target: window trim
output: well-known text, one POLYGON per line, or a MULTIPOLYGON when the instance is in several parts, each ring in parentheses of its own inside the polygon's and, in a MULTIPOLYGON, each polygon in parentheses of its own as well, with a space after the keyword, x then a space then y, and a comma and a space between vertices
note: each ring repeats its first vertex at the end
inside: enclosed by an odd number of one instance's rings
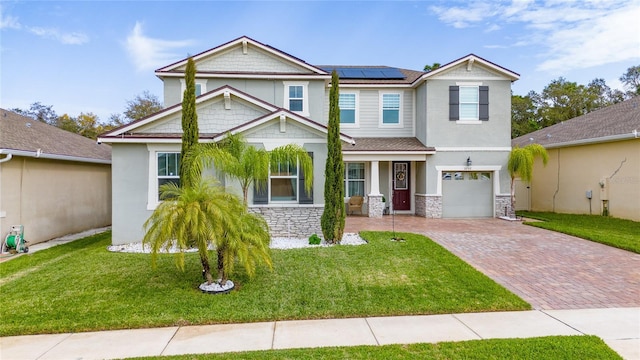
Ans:
POLYGON ((294 81, 283 81, 284 88, 283 107, 284 108, 294 113, 299 114, 303 116, 309 116, 309 96, 308 87, 309 81, 304 82, 294 81), (289 101, 290 100, 289 95, 289 88, 292 86, 303 86, 303 95, 302 99, 303 103, 302 111, 294 111, 290 110, 289 101))
POLYGON ((451 87, 455 86, 457 89, 458 98, 454 100, 457 102, 452 104, 452 100, 450 97, 449 105, 450 107, 454 105, 457 107, 457 119, 451 119, 451 108, 450 111, 450 116, 449 120, 456 121, 456 124, 465 125, 479 125, 484 122, 489 120, 488 110, 489 106, 488 101, 488 91, 489 86, 485 85, 481 82, 456 82, 455 85, 450 86, 450 94, 451 92, 451 87), (460 108, 459 91, 460 87, 478 87, 478 119, 460 119, 460 108), (486 92, 486 103, 483 102, 483 91, 486 92), (486 118, 483 117, 483 112, 486 112, 486 118), (485 110, 483 111, 483 107, 486 107, 485 110))
POLYGON ((161 202, 158 198, 158 176, 157 157, 159 153, 181 153, 181 144, 147 144, 148 156, 148 182, 147 187, 148 191, 147 196, 147 210, 155 210, 161 202))
POLYGON ((364 183, 363 184, 363 192, 364 192, 362 196, 366 199, 367 191, 367 179, 368 163, 363 161, 349 161, 344 163, 345 172, 344 177, 344 190, 345 200, 349 199, 352 196, 348 192, 349 187, 348 186, 349 181, 348 174, 348 164, 363 164, 363 176, 362 180, 358 179, 352 180, 364 183))
POLYGON ((403 128, 403 97, 404 91, 385 91, 379 93, 379 128, 403 128), (398 123, 384 123, 383 120, 384 109, 383 104, 385 95, 399 95, 398 119, 398 123))
MULTIPOLYGON (((196 85, 200 85, 201 89, 200 95, 201 95, 207 92, 207 85, 208 79, 195 79, 195 83, 196 85)), ((181 102, 184 98, 184 92, 186 89, 186 80, 183 78, 180 79, 181 87, 180 96, 181 102)), ((196 97, 199 96, 198 94, 196 97)))
MULTIPOLYGON (((354 117, 354 123, 342 123, 342 121, 341 120, 340 127, 343 128, 359 128, 360 126, 359 115, 359 91, 344 91, 346 92, 341 92, 340 95, 353 95, 355 96, 354 117)), ((342 116, 341 119, 342 120, 342 116)))
POLYGON ((295 175, 275 175, 275 176, 271 174, 271 168, 270 166, 267 186, 268 194, 268 204, 298 204, 300 196, 299 191, 300 169, 299 162, 300 161, 296 160, 296 170, 295 175), (295 200, 272 200, 272 179, 295 179, 295 184, 293 188, 295 192, 295 200))

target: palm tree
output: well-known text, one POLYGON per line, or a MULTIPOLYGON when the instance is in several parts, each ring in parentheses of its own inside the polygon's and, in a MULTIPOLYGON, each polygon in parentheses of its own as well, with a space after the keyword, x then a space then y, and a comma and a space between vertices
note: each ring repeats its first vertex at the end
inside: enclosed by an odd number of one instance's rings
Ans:
POLYGON ((237 262, 243 266, 247 274, 251 277, 255 274, 256 267, 260 264, 266 265, 272 269, 272 264, 269 247, 270 241, 270 236, 267 223, 261 216, 244 211, 240 214, 236 214, 238 222, 237 227, 230 228, 224 235, 221 242, 217 244, 217 260, 218 280, 220 284, 226 284, 229 276, 232 272, 236 263, 237 262))
POLYGON ((177 254, 177 264, 179 268, 184 269, 184 250, 197 247, 203 268, 203 273, 209 285, 213 282, 209 262, 209 247, 227 241, 224 237, 227 229, 238 228, 239 219, 237 213, 245 210, 238 197, 226 192, 223 188, 207 181, 199 181, 191 187, 183 188, 171 183, 162 185, 160 189, 163 199, 172 199, 163 201, 154 211, 144 224, 146 232, 142 242, 151 246, 152 254, 152 260, 154 264, 158 253, 164 249, 169 249, 175 246, 180 250, 177 254))
POLYGON ((527 182, 531 181, 533 173, 533 166, 535 157, 540 156, 545 167, 548 161, 548 154, 546 150, 542 145, 534 143, 521 148, 516 146, 510 153, 507 167, 511 177, 511 207, 509 216, 514 218, 515 212, 515 178, 518 177, 527 182))
POLYGON ((263 187, 268 179, 270 166, 276 166, 279 162, 284 163, 298 162, 299 167, 304 174, 305 187, 309 192, 313 184, 313 164, 311 158, 305 149, 298 145, 290 144, 278 147, 269 152, 264 149, 260 149, 248 144, 240 134, 228 134, 226 138, 217 144, 206 144, 198 147, 191 156, 200 161, 194 161, 195 165, 193 171, 198 172, 204 167, 210 167, 212 164, 224 174, 238 181, 242 190, 244 205, 248 204, 248 193, 251 186, 263 187))

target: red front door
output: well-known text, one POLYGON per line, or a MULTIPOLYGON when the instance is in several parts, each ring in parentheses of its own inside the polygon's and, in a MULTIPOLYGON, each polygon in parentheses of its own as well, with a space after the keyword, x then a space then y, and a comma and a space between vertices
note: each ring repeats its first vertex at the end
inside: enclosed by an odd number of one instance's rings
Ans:
POLYGON ((410 191, 410 183, 409 162, 393 162, 393 210, 411 210, 410 191))

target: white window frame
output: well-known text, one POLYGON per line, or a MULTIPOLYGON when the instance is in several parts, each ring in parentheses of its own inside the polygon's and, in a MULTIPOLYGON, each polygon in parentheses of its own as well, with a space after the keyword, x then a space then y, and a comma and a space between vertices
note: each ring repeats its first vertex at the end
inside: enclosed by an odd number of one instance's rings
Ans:
POLYGON ((482 87, 482 82, 456 82, 456 86, 458 86, 459 90, 458 101, 458 105, 459 111, 458 109, 459 118, 456 122, 456 124, 469 125, 479 125, 483 123, 479 118, 480 111, 479 106, 479 89, 481 85, 482 87), (477 108, 477 118, 462 118, 461 114, 462 114, 461 108, 462 102, 460 99, 460 89, 464 87, 467 88, 472 87, 476 87, 478 95, 477 108))
POLYGON ((355 99, 354 118, 355 119, 354 123, 340 123, 340 127, 343 128, 357 128, 360 126, 359 119, 359 92, 357 91, 344 91, 346 92, 341 92, 340 95, 354 95, 355 99))
MULTIPOLYGON (((197 93, 197 86, 199 85, 201 89, 200 95, 201 95, 207 92, 207 79, 195 79, 196 89, 196 95, 197 93)), ((184 96, 184 92, 186 89, 186 82, 184 78, 180 78, 181 88, 181 92, 180 90, 181 97, 181 101, 183 100, 184 96)))
POLYGON ((384 128, 399 128, 403 127, 403 91, 396 91, 392 92, 390 91, 388 92, 380 92, 379 97, 379 127, 384 128), (392 124, 383 122, 384 109, 383 104, 383 100, 385 95, 398 95, 399 97, 398 119, 398 123, 392 124))
POLYGON ((355 181, 363 183, 363 192, 362 196, 366 199, 367 189, 367 163, 358 161, 353 161, 344 163, 345 167, 344 182, 345 200, 353 196, 348 193, 349 188, 348 185, 350 181, 356 182, 355 181), (363 164, 363 179, 358 179, 350 180, 348 177, 348 164, 363 164))
POLYGON ((283 100, 284 98, 283 108, 287 109, 295 113, 305 116, 309 116, 309 97, 308 86, 309 82, 297 82, 283 81, 284 89, 284 95, 283 100), (290 110, 289 103, 290 98, 289 97, 289 88, 292 86, 302 86, 303 91, 303 95, 302 99, 303 105, 302 111, 294 111, 290 110))
POLYGON ((155 210, 156 208, 161 202, 158 197, 159 186, 158 185, 158 174, 157 159, 159 153, 181 153, 181 144, 160 144, 156 145, 152 144, 147 144, 149 169, 148 170, 148 189, 147 210, 155 210))
POLYGON ((300 194, 299 193, 299 174, 300 170, 299 161, 296 161, 296 171, 295 175, 272 175, 270 166, 269 173, 269 178, 267 186, 268 186, 268 204, 295 204, 299 203, 300 194), (272 179, 295 179, 295 183, 294 190, 297 197, 293 200, 272 200, 272 179))

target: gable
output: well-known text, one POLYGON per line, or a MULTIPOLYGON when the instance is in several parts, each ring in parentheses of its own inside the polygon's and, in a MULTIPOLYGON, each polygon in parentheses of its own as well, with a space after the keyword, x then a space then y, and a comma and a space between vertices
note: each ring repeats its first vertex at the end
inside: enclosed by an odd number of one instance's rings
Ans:
MULTIPOLYGON (((229 49, 221 53, 214 54, 206 58, 200 59, 196 62, 196 66, 199 72, 232 72, 236 73, 241 72, 276 73, 301 74, 313 74, 313 72, 275 55, 249 44, 244 52, 243 46, 239 45, 229 49)), ((178 70, 184 71, 187 66, 181 66, 178 70)))
MULTIPOLYGON (((218 134, 265 115, 269 113, 269 111, 244 101, 232 95, 227 103, 224 98, 218 97, 196 105, 196 109, 198 116, 198 124, 199 132, 205 134, 218 134)), ((164 119, 159 120, 141 127, 131 133, 152 133, 161 134, 182 133, 182 117, 181 112, 177 112, 164 119)))
POLYGON ((284 124, 282 127, 280 119, 274 119, 266 123, 251 129, 247 131, 243 134, 246 139, 261 139, 259 140, 268 139, 317 139, 325 140, 326 136, 321 133, 285 117, 284 124))
MULTIPOLYGON (((217 73, 250 74, 254 75, 261 74, 277 74, 318 75, 324 77, 329 76, 326 72, 282 51, 244 36, 227 43, 203 52, 192 57, 195 63, 199 73, 217 73)), ((184 59, 177 62, 156 70, 156 76, 178 76, 184 73, 188 59, 184 59)))
POLYGON ((466 64, 463 64, 456 66, 445 72, 435 75, 429 79, 467 79, 472 80, 472 79, 495 80, 507 80, 504 76, 480 65, 475 65, 470 68, 470 70, 466 64))

